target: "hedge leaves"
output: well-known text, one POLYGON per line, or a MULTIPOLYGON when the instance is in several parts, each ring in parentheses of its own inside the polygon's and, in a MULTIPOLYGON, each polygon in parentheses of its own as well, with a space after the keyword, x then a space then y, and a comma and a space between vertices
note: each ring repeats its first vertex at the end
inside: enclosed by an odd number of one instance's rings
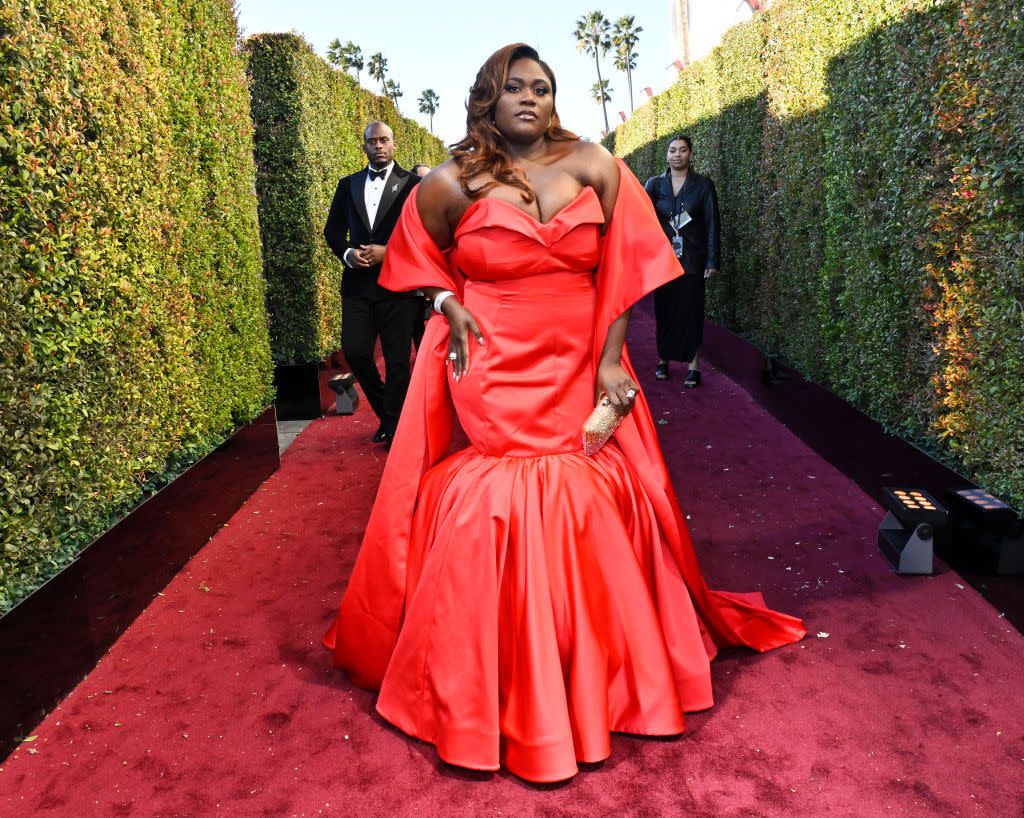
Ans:
POLYGON ((680 130, 694 135, 696 166, 716 179, 723 213, 723 273, 712 281, 709 306, 712 315, 798 367, 883 423, 969 473, 994 493, 1024 507, 1024 137, 1024 14, 1009 0, 782 0, 731 31, 710 57, 684 70, 674 86, 646 104, 607 141, 643 179, 664 169, 665 137, 680 130))
POLYGON ((133 0, 11 0, 0 5, 0 402, 0 612, 46 578, 142 494, 145 485, 205 454, 269 402, 271 372, 256 207, 249 98, 230 0, 169 0, 156 4, 133 0))

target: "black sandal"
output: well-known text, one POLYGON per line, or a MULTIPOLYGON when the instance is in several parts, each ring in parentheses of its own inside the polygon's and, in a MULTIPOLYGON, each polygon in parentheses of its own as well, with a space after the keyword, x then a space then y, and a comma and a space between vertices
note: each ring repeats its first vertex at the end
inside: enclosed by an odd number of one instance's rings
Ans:
POLYGON ((697 387, 701 385, 701 371, 690 369, 684 382, 684 386, 691 388, 697 387))
POLYGON ((659 362, 655 370, 655 376, 658 381, 667 381, 670 377, 669 370, 669 366, 667 362, 659 362))

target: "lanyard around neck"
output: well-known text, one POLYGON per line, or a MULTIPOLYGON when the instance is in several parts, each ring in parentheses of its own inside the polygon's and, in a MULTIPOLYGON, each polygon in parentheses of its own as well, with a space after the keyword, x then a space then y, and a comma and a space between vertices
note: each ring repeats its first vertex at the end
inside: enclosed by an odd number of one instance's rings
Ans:
POLYGON ((678 237, 682 228, 693 219, 683 208, 682 204, 679 200, 690 178, 690 173, 685 177, 678 193, 674 192, 673 179, 672 181, 671 171, 668 175, 669 190, 672 195, 672 215, 668 222, 669 226, 678 237), (684 213, 687 217, 683 220, 684 213))

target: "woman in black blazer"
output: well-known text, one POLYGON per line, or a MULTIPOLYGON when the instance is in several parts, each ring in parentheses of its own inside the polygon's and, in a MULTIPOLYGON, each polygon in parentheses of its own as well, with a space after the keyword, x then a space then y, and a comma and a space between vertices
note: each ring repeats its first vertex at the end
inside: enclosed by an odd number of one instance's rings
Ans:
POLYGON ((695 388, 701 384, 700 361, 703 338, 706 280, 718 271, 720 254, 720 221, 716 189, 711 179, 691 169, 692 141, 689 136, 679 135, 671 137, 667 151, 668 170, 664 174, 650 178, 645 186, 667 237, 672 243, 684 274, 654 291, 659 361, 656 371, 657 380, 669 379, 669 360, 685 362, 690 366, 684 385, 695 388))

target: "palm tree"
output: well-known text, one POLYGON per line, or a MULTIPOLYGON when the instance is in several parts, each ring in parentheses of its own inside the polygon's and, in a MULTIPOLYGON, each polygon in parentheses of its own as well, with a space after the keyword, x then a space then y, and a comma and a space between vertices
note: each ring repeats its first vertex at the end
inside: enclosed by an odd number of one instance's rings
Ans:
POLYGON ((690 57, 689 26, 689 0, 674 0, 673 8, 674 18, 678 25, 678 34, 679 36, 678 45, 682 53, 682 61, 684 66, 688 66, 691 62, 690 57))
POLYGON ((367 68, 370 75, 373 79, 381 83, 382 88, 386 94, 385 81, 387 70, 387 61, 380 52, 378 52, 370 56, 367 68))
POLYGON ((341 44, 340 39, 336 38, 329 43, 327 54, 327 61, 336 67, 342 66, 344 62, 344 51, 345 47, 341 44))
POLYGON ((430 131, 432 134, 432 120, 438 109, 439 105, 439 96, 435 93, 433 89, 425 89, 418 100, 420 113, 428 115, 430 123, 430 131))
MULTIPOLYGON (((600 57, 605 55, 612 47, 611 34, 611 24, 601 11, 593 11, 577 20, 574 34, 576 38, 578 51, 594 56, 599 86, 603 83, 600 68, 600 57)), ((610 130, 607 114, 606 101, 602 99, 602 106, 606 130, 610 130)))
POLYGON ((336 67, 342 67, 346 70, 354 68, 357 84, 360 80, 360 71, 365 67, 361 48, 351 40, 343 45, 337 37, 328 45, 327 60, 336 67))
POLYGON ((350 40, 346 43, 341 52, 343 61, 346 67, 354 69, 356 75, 357 83, 360 83, 360 73, 364 66, 364 61, 362 52, 360 47, 350 40))
POLYGON ((398 107, 398 99, 404 95, 399 84, 392 79, 387 79, 384 83, 384 91, 386 96, 392 99, 397 109, 398 107))
POLYGON ((593 84, 591 88, 592 97, 595 102, 605 105, 611 101, 611 89, 609 86, 609 80, 603 79, 597 83, 593 84))
POLYGON ((639 33, 643 31, 642 27, 635 26, 635 16, 623 16, 618 19, 614 25, 613 44, 616 50, 614 61, 615 68, 626 73, 630 108, 630 114, 634 112, 634 102, 631 71, 636 68, 636 60, 638 53, 634 50, 639 38, 639 33))
POLYGON ((634 103, 631 76, 631 71, 636 68, 636 52, 628 52, 624 49, 620 47, 616 51, 613 61, 614 66, 617 70, 625 72, 627 76, 627 82, 629 101, 630 113, 634 113, 634 103))

